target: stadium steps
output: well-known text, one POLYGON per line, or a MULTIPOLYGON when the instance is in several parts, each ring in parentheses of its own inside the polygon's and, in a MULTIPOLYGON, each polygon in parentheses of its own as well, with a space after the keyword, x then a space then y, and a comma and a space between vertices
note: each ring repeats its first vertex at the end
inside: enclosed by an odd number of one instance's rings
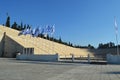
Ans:
POLYGON ((75 54, 75 56, 86 56, 89 54, 87 53, 91 53, 86 49, 81 49, 75 48, 61 44, 51 41, 41 38, 38 37, 38 38, 31 37, 30 35, 25 35, 27 36, 23 35, 19 36, 18 37, 19 31, 6 27, 0 26, 0 33, 2 33, 6 32, 6 35, 13 39, 14 40, 19 44, 23 46, 25 48, 32 48, 30 47, 34 48, 34 53, 37 54, 53 54, 57 53, 62 57, 71 57, 70 53, 71 54, 75 54))

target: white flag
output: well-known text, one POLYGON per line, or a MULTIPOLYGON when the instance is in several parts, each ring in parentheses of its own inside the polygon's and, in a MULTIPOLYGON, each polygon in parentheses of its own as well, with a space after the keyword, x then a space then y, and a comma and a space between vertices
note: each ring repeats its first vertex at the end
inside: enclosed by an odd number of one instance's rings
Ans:
POLYGON ((116 20, 116 17, 114 17, 115 21, 115 27, 116 35, 118 32, 118 28, 116 20))
POLYGON ((52 26, 51 34, 53 35, 55 31, 55 25, 52 26))

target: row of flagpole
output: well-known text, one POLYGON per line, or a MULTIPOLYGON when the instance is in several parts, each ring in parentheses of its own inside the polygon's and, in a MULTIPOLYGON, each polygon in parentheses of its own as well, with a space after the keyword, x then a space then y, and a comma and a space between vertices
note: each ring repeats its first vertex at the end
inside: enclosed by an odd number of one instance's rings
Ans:
MULTIPOLYGON (((29 28, 23 30, 18 34, 21 35, 28 35, 28 34, 33 37, 38 37, 40 35, 38 34, 43 34, 44 37, 47 37, 49 34, 52 38, 53 37, 55 30, 55 25, 51 26, 47 25, 45 28, 42 28, 38 27, 33 29, 29 28)), ((27 48, 23 48, 23 54, 27 54, 27 48)), ((27 46, 26 43, 26 37, 25 40, 25 46, 27 46)), ((52 45, 53 49, 54 49, 54 45, 52 45)), ((34 41, 32 42, 34 43, 34 41)), ((39 43, 39 42, 38 41, 38 43, 39 43)), ((37 45, 38 44, 36 44, 36 45, 37 45)), ((45 45, 46 47, 46 44, 45 45)), ((38 51, 39 51, 39 50, 38 49, 38 51)), ((55 50, 53 50, 53 51, 54 51, 55 50)), ((35 44, 34 44, 34 45, 35 45, 35 44)))

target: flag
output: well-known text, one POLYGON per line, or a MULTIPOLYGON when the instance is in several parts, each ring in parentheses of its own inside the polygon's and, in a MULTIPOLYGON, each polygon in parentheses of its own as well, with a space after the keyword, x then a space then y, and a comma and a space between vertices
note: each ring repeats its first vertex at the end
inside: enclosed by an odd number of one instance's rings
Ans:
POLYGON ((47 32, 46 28, 42 28, 41 30, 41 34, 45 37, 47 37, 47 32))
POLYGON ((38 27, 34 30, 33 37, 38 37, 38 35, 39 35, 41 30, 40 27, 38 27))
POLYGON ((116 21, 116 17, 114 17, 115 23, 114 22, 115 28, 116 36, 117 48, 117 55, 119 55, 119 51, 118 38, 118 26, 116 21))
POLYGON ((41 34, 44 34, 45 31, 43 27, 41 30, 41 34))
POLYGON ((50 33, 52 29, 53 28, 48 25, 46 29, 47 33, 50 33))
POLYGON ((55 25, 53 25, 51 30, 51 34, 54 34, 55 30, 55 25))
POLYGON ((115 22, 114 20, 114 22, 116 34, 118 33, 118 28, 116 20, 116 17, 114 17, 115 22))
POLYGON ((46 34, 54 34, 55 30, 55 25, 52 26, 52 27, 48 25, 47 27, 46 25, 46 34))
POLYGON ((35 33, 35 29, 36 31, 35 27, 32 31, 32 35, 36 34, 35 33))
POLYGON ((26 35, 26 30, 23 30, 19 32, 18 36, 22 35, 26 35))
POLYGON ((32 29, 25 29, 23 33, 23 35, 28 35, 26 34, 32 35, 32 29))
POLYGON ((50 26, 46 25, 46 27, 42 29, 42 32, 41 33, 45 36, 43 37, 47 37, 48 33, 49 35, 50 30, 50 26))
POLYGON ((30 34, 30 29, 26 29, 25 34, 26 36, 26 34, 30 34))
POLYGON ((32 29, 25 29, 19 32, 21 33, 17 34, 20 36, 21 35, 25 35, 29 34, 32 35, 32 29))

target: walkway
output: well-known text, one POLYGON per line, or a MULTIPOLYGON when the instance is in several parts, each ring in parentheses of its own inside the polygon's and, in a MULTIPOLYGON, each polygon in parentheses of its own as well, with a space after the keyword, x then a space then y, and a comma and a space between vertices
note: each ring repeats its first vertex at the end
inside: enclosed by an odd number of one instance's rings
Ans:
POLYGON ((120 65, 93 65, 89 64, 73 63, 69 63, 53 62, 47 62, 31 61, 19 61, 12 59, 4 59, 0 58, 0 80, 120 80, 120 65))

